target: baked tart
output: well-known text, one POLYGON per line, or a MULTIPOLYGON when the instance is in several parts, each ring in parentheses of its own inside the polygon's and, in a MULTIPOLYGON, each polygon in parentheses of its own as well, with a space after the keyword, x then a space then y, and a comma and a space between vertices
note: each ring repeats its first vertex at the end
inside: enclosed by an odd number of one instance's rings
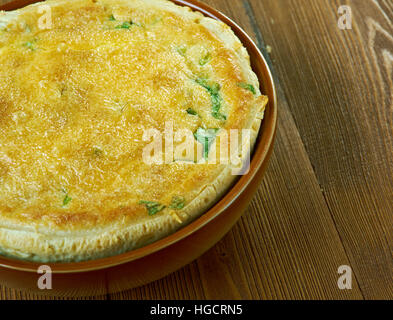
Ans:
POLYGON ((251 68, 247 50, 227 25, 165 0, 50 0, 0 14, 0 254, 29 261, 48 262, 82 261, 110 256, 147 245, 174 232, 204 213, 221 198, 239 176, 233 170, 240 165, 227 161, 209 161, 222 153, 223 148, 217 146, 227 132, 249 132, 248 144, 241 138, 233 151, 244 165, 258 134, 267 100, 260 92, 258 80, 251 68), (175 152, 180 144, 188 145, 194 153, 175 152), (178 132, 191 132, 191 137, 181 138, 178 132), (152 153, 163 149, 162 157, 152 153))

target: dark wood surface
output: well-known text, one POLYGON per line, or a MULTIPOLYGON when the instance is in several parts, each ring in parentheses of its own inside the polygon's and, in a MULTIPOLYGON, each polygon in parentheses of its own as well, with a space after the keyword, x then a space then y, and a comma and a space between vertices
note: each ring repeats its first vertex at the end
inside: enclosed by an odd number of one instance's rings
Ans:
MULTIPOLYGON (((206 0, 206 2, 231 17, 253 37, 269 61, 277 81, 279 102, 279 126, 275 149, 268 171, 256 197, 243 217, 228 235, 212 249, 191 264, 167 277, 143 287, 117 294, 95 297, 102 299, 375 299, 393 299, 393 1, 387 0, 206 0), (338 269, 342 265, 349 265, 353 271, 352 290, 340 290, 337 285, 338 269), (338 26, 338 8, 345 3, 351 7, 353 16, 352 29, 342 31, 338 26)), ((0 287, 1 299, 31 299, 39 297, 0 287)))

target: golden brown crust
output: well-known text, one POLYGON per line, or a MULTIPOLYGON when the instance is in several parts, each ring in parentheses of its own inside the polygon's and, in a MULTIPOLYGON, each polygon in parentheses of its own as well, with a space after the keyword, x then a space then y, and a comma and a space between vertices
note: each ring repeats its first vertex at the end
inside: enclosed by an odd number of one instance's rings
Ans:
POLYGON ((0 14, 0 113, 0 250, 5 254, 36 261, 76 261, 108 256, 148 244, 176 230, 205 211, 225 193, 235 179, 230 164, 191 164, 176 162, 150 165, 141 160, 147 142, 142 139, 145 129, 155 128, 163 132, 168 121, 173 122, 174 130, 187 129, 194 132, 199 128, 252 129, 252 144, 256 139, 267 98, 260 94, 258 81, 251 69, 247 52, 228 26, 165 0, 105 0, 99 1, 77 0, 53 0, 44 3, 52 8, 52 29, 40 30, 36 24, 42 13, 37 10, 41 3, 12 12, 0 14), (212 98, 205 86, 220 85, 219 94, 221 98, 219 116, 212 116, 212 98), (167 207, 150 217, 142 201, 156 202, 167 207), (172 199, 179 196, 185 199, 185 207, 180 210, 169 209, 172 199), (195 110, 199 116, 189 116, 187 108, 195 110), (250 84, 255 91, 243 87, 238 84, 250 84))

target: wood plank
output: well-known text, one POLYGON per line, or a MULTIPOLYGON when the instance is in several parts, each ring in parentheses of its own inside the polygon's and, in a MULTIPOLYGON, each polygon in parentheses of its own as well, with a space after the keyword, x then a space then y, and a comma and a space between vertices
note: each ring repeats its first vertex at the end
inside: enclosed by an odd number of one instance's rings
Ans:
POLYGON ((54 297, 46 296, 40 296, 40 295, 23 292, 19 290, 11 289, 3 287, 5 286, 0 286, 0 300, 94 300, 107 300, 109 296, 105 295, 91 297, 75 298, 54 297))
POLYGON ((190 299, 205 299, 204 292, 201 283, 198 267, 195 261, 189 265, 163 279, 154 282, 139 288, 118 293, 109 295, 109 299, 115 299, 120 300, 125 299, 162 299, 166 300, 171 299, 179 300, 190 299))
POLYGON ((393 87, 392 83, 393 47, 393 3, 387 0, 358 0, 348 1, 353 13, 353 29, 342 31, 337 26, 339 1, 323 0, 308 1, 306 6, 299 5, 303 1, 273 0, 250 0, 251 6, 258 14, 256 18, 263 37, 272 46, 272 57, 294 118, 342 240, 365 297, 391 299, 393 295, 393 133, 393 87))

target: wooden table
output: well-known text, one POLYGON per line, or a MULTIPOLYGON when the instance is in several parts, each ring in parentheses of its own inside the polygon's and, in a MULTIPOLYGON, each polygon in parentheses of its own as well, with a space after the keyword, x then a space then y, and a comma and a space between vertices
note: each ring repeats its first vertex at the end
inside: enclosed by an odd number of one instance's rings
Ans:
MULTIPOLYGON (((393 1, 387 0, 205 0, 210 4, 237 21, 255 40, 269 61, 278 85, 279 109, 279 126, 275 150, 267 173, 257 195, 242 219, 222 241, 192 264, 161 280, 143 287, 118 294, 96 297, 103 299, 356 299, 393 299, 393 1), (351 266, 353 273, 352 290, 341 290, 338 286, 338 268, 343 265, 351 266), (340 29, 338 8, 345 2, 352 10, 352 29, 340 29)), ((0 293, 2 299, 30 299, 38 297, 2 287, 0 293)))

